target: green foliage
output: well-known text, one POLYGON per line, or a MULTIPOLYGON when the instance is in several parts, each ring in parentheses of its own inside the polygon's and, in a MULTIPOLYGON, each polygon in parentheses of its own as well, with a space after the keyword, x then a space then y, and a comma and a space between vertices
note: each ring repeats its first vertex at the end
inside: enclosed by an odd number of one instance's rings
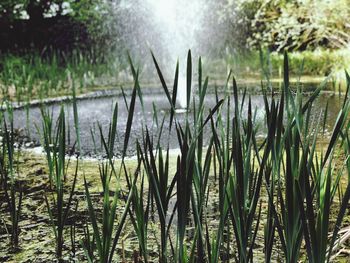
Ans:
POLYGON ((222 8, 218 9, 219 20, 226 21, 226 27, 230 28, 230 36, 227 38, 229 47, 233 43, 233 49, 237 47, 237 43, 241 47, 258 47, 265 46, 277 51, 288 50, 313 50, 318 47, 337 49, 347 47, 350 40, 348 33, 348 28, 347 19, 350 13, 349 0, 338 0, 334 1, 322 0, 298 0, 294 1, 282 0, 240 0, 238 1, 226 0, 221 2, 222 8))
POLYGON ((92 17, 96 18, 99 13, 95 11, 98 7, 101 8, 105 2, 104 0, 99 0, 95 1, 85 0, 81 1, 75 0, 5 0, 0 3, 0 18, 6 18, 10 20, 17 19, 39 19, 45 17, 49 17, 67 15, 67 14, 81 20, 86 21, 92 17))
MULTIPOLYGON (((89 43, 76 43, 77 46, 86 48, 85 45, 88 44, 91 49, 95 49, 99 51, 108 49, 106 41, 110 41, 108 27, 106 27, 106 18, 111 16, 110 4, 105 0, 52 0, 5 0, 0 2, 0 22, 6 27, 14 27, 18 34, 22 34, 36 32, 37 29, 50 31, 53 26, 43 27, 42 26, 47 18, 56 18, 51 21, 63 21, 69 25, 74 26, 79 26, 84 28, 82 35, 75 33, 75 36, 83 38, 84 41, 89 43), (83 35, 87 30, 87 36, 83 35), (26 26, 21 30, 22 25, 26 26)), ((67 39, 68 42, 77 42, 77 39, 67 39)), ((24 48, 30 49, 33 47, 28 45, 24 48)), ((48 40, 46 45, 50 45, 48 40)), ((37 38, 32 40, 36 42, 37 38)), ((56 28, 60 28, 59 24, 56 28)), ((11 30, 7 34, 11 34, 11 30)))
POLYGON ((4 202, 7 203, 11 223, 10 227, 11 239, 11 245, 16 249, 18 248, 19 242, 20 227, 19 224, 21 216, 22 202, 23 192, 21 187, 16 179, 15 154, 14 145, 15 137, 13 123, 13 117, 11 108, 9 112, 10 116, 9 127, 4 117, 3 121, 0 117, 0 119, 3 123, 0 129, 0 137, 3 141, 0 141, 0 189, 3 189, 4 193, 4 202))
MULTIPOLYGON (((70 190, 69 191, 69 196, 68 201, 65 197, 65 191, 67 188, 66 180, 67 176, 66 157, 66 139, 65 114, 64 109, 62 106, 57 123, 57 130, 55 130, 53 145, 49 148, 45 148, 47 155, 47 159, 50 172, 50 176, 53 182, 52 186, 54 190, 52 201, 45 195, 45 200, 50 220, 55 237, 56 245, 56 252, 57 258, 61 263, 64 246, 64 229, 67 224, 67 219, 70 212, 73 201, 73 196, 77 180, 78 170, 78 162, 76 165, 73 182, 70 190)), ((50 127, 52 124, 52 119, 44 115, 43 118, 43 127, 50 127)), ((51 133, 44 133, 45 142, 51 141, 51 133)))
MULTIPOLYGON (((140 170, 141 159, 139 160, 137 168, 134 174, 130 174, 126 169, 123 158, 120 168, 120 173, 124 167, 126 180, 128 183, 129 192, 122 215, 120 216, 118 224, 116 224, 117 214, 117 210, 121 193, 119 182, 121 174, 117 174, 113 157, 114 143, 116 139, 116 128, 118 115, 117 112, 117 104, 116 104, 112 120, 109 126, 108 140, 106 141, 102 131, 102 127, 99 126, 100 132, 100 136, 107 158, 99 164, 100 177, 103 190, 103 207, 101 221, 98 215, 98 213, 94 207, 88 184, 84 177, 84 184, 85 192, 88 208, 88 212, 93 231, 93 235, 96 246, 98 257, 96 260, 101 263, 111 263, 113 259, 119 238, 120 238, 127 216, 130 211, 130 207, 131 203, 140 202, 142 205, 142 196, 139 197, 136 184, 140 170), (113 187, 111 180, 114 175, 117 181, 113 187), (129 182, 129 177, 133 181, 129 182), (112 186, 114 194, 112 194, 112 186)), ((129 139, 134 112, 134 108, 136 93, 136 88, 138 80, 136 76, 134 89, 132 95, 128 117, 128 124, 124 142, 124 155, 127 148, 129 139)), ((89 262, 95 262, 92 250, 93 246, 89 240, 84 246, 85 254, 89 262)), ((140 218, 138 212, 143 211, 142 207, 136 210, 136 215, 138 222, 140 218)), ((90 240, 89 234, 87 234, 87 239, 90 240)), ((136 227, 136 231, 139 235, 140 233, 136 227)), ((141 194, 144 192, 141 188, 141 194)), ((134 226, 137 226, 134 220, 134 226)))
POLYGON ((68 7, 72 1, 70 0, 64 1, 66 0, 55 0, 51 1, 47 0, 4 0, 0 5, 0 18, 4 17, 10 20, 17 19, 39 19, 45 16, 50 16, 63 15, 67 12, 69 12, 72 10, 68 7))
MULTIPOLYGON (((211 110, 206 105, 208 78, 203 81, 202 60, 198 64, 198 92, 193 93, 192 52, 188 52, 186 72, 188 101, 185 113, 179 113, 176 109, 176 96, 178 91, 179 63, 176 67, 172 93, 155 57, 153 61, 169 106, 169 111, 163 115, 154 107, 153 115, 157 130, 153 133, 154 123, 142 122, 142 138, 133 145, 130 140, 133 124, 137 119, 137 97, 144 111, 138 72, 130 59, 131 69, 135 82, 130 101, 124 96, 128 113, 122 146, 122 157, 117 162, 114 158, 114 150, 118 135, 118 104, 116 104, 106 133, 99 124, 99 136, 106 157, 98 162, 102 193, 93 193, 87 179, 83 180, 86 203, 87 225, 81 226, 84 233, 82 244, 88 262, 111 263, 116 255, 122 237, 138 238, 138 247, 134 254, 134 261, 152 262, 156 256, 160 262, 207 262, 214 263, 223 261, 254 262, 264 257, 266 263, 284 256, 286 262, 299 262, 305 253, 308 262, 329 262, 339 245, 337 238, 344 219, 350 197, 349 122, 350 105, 349 101, 350 77, 346 72, 347 89, 343 104, 328 142, 320 134, 325 117, 320 114, 318 120, 311 121, 311 111, 315 101, 327 83, 327 79, 308 97, 303 96, 300 86, 295 93, 290 88, 290 64, 286 52, 283 58, 283 85, 280 93, 263 91, 264 109, 254 109, 250 98, 245 91, 240 96, 235 78, 229 73, 224 91, 221 95, 215 90, 216 102, 211 110), (177 156, 171 160, 169 144, 164 146, 159 143, 176 135, 179 149, 177 156), (126 165, 125 160, 129 146, 137 151, 137 166, 134 170, 126 165), (265 123, 258 123, 255 118, 258 110, 265 110, 265 123), (264 238, 264 255, 258 255, 257 243, 264 238), (134 236, 125 230, 128 218, 131 222, 134 236), (316 150, 316 146, 321 140, 325 146, 325 152, 316 150), (154 236, 157 244, 151 248, 150 233, 154 236), (125 174, 126 192, 119 176, 125 174), (344 151, 344 156, 335 159, 339 151, 344 151), (258 136, 262 124, 265 132, 258 136), (208 148, 203 142, 208 138, 208 148), (232 79, 232 90, 228 87, 232 79)), ((46 153, 54 198, 46 198, 48 212, 55 235, 57 247, 57 256, 61 261, 64 247, 64 234, 77 180, 77 165, 71 188, 67 191, 65 178, 67 174, 65 113, 62 107, 55 127, 51 115, 43 110, 43 145, 46 153)), ((7 133, 0 157, 1 169, 8 160, 8 167, 13 167, 14 139, 9 136, 14 133, 11 127, 11 133, 7 133)), ((73 112, 76 131, 79 138, 78 104, 74 93, 73 112)), ((18 219, 19 208, 11 202, 14 218, 18 219)), ((6 175, 1 173, 2 186, 6 175)))
POLYGON ((71 95, 73 83, 78 91, 82 91, 89 86, 99 85, 95 80, 102 76, 109 78, 121 69, 119 63, 116 59, 111 57, 108 61, 102 56, 95 54, 88 54, 78 50, 74 50, 69 54, 56 52, 49 57, 41 57, 40 53, 28 54, 23 56, 19 56, 8 54, 0 55, 0 96, 5 99, 9 100, 24 101, 35 99, 43 99, 54 96, 65 95, 71 95))
POLYGON ((251 37, 248 41, 251 46, 258 46, 265 45, 277 50, 296 50, 313 49, 321 46, 332 48, 343 48, 348 46, 350 40, 348 33, 347 17, 350 15, 349 0, 343 0, 332 1, 322 0, 306 0, 290 1, 282 0, 272 1, 260 0, 255 3, 256 12, 251 24, 251 37))

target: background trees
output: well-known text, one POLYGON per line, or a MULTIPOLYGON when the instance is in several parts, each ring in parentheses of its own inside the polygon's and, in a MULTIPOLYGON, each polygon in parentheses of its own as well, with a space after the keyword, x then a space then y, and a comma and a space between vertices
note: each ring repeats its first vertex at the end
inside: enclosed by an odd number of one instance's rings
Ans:
POLYGON ((51 50, 69 51, 77 48, 84 49, 88 46, 97 46, 101 43, 94 43, 94 41, 103 40, 105 37, 101 29, 104 5, 105 0, 4 0, 0 2, 0 36, 1 40, 0 47, 0 51, 9 51, 17 53, 24 50, 26 52, 35 50, 40 52, 44 49, 46 50, 53 49, 51 50))
MULTIPOLYGON (((350 13, 350 0, 234 0, 208 0, 202 11, 207 13, 203 28, 208 31, 203 35, 216 39, 214 46, 203 38, 200 42, 205 44, 210 52, 215 52, 221 55, 226 48, 232 50, 253 49, 263 46, 275 51, 290 50, 313 50, 320 47, 330 49, 341 49, 349 47, 350 37, 350 24, 348 20, 350 13)), ((129 32, 132 27, 133 32, 144 34, 138 24, 144 24, 147 13, 133 15, 129 10, 138 10, 141 5, 140 0, 127 1, 123 0, 1 0, 0 5, 0 51, 27 49, 35 49, 39 50, 50 47, 61 50, 82 49, 90 48, 99 49, 103 51, 114 49, 124 50, 127 45, 134 45, 123 33, 129 32), (133 8, 124 8, 131 5, 133 8)))
POLYGON ((319 47, 323 47, 333 49, 345 48, 349 45, 350 37, 350 23, 347 21, 350 14, 350 0, 338 0, 334 1, 324 0, 274 0, 270 1, 266 0, 253 1, 249 0, 247 1, 240 1, 240 12, 250 15, 250 24, 247 43, 251 46, 266 46, 273 50, 281 51, 285 49, 290 50, 312 50, 319 47))

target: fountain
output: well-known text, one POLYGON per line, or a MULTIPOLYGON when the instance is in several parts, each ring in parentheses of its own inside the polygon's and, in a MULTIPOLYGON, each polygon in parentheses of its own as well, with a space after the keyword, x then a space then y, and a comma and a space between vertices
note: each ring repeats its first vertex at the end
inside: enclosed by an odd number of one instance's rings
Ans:
POLYGON ((177 107, 181 109, 186 109, 190 106, 187 104, 187 96, 185 70, 184 62, 186 61, 186 50, 196 48, 197 45, 196 40, 196 31, 200 26, 203 14, 203 13, 199 11, 205 3, 205 2, 201 0, 197 1, 171 0, 166 1, 162 0, 147 0, 155 23, 158 25, 154 30, 159 30, 162 37, 162 44, 166 51, 169 57, 168 62, 169 65, 175 65, 179 57, 181 62, 178 88, 177 95, 177 107))
MULTIPOLYGON (((125 4, 123 12, 129 9, 129 15, 133 15, 140 18, 143 22, 127 20, 129 24, 124 25, 126 29, 124 33, 127 39, 126 43, 138 52, 143 58, 148 57, 149 50, 153 50, 163 67, 165 66, 166 74, 172 78, 172 71, 174 66, 179 59, 180 63, 179 82, 177 94, 177 108, 184 109, 188 108, 187 102, 186 79, 186 62, 187 50, 191 49, 193 54, 199 54, 201 46, 197 38, 204 32, 202 23, 206 12, 204 11, 207 4, 207 0, 195 0, 191 1, 185 0, 145 0, 137 3, 137 6, 125 4), (130 24, 133 24, 132 29, 130 24)), ((149 61, 141 61, 145 64, 149 61)), ((150 68, 154 69, 153 64, 150 68)))
POLYGON ((180 76, 178 87, 177 98, 177 102, 178 106, 177 113, 181 113, 183 109, 188 109, 187 100, 186 80, 183 76, 180 76))

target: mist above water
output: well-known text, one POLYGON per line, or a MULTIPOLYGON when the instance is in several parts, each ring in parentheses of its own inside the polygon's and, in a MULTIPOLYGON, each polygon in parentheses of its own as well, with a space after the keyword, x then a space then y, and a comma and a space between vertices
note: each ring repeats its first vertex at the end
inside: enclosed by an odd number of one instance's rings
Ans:
POLYGON ((181 60, 184 60, 188 49, 194 50, 198 49, 199 43, 197 43, 197 38, 200 33, 204 17, 203 10, 205 4, 205 0, 188 1, 180 0, 170 0, 166 1, 162 0, 145 0, 144 4, 148 6, 149 15, 150 15, 155 27, 149 29, 158 32, 159 38, 151 40, 148 44, 153 49, 163 49, 167 54, 170 60, 169 62, 174 64, 179 56, 181 60))
MULTIPOLYGON (((207 25, 210 18, 208 15, 209 1, 205 0, 147 0, 141 1, 136 0, 132 1, 119 1, 119 12, 123 30, 120 32, 125 45, 130 51, 133 57, 137 58, 144 73, 148 74, 151 71, 155 71, 151 58, 150 49, 154 53, 169 83, 172 83, 177 60, 179 60, 180 72, 177 101, 179 107, 183 108, 187 107, 186 102, 186 61, 187 51, 191 48, 194 65, 202 52, 210 41, 210 32, 218 29, 214 27, 210 29, 207 25)), ((194 66, 193 70, 195 73, 196 69, 194 66)), ((213 15, 214 11, 209 14, 213 15)))

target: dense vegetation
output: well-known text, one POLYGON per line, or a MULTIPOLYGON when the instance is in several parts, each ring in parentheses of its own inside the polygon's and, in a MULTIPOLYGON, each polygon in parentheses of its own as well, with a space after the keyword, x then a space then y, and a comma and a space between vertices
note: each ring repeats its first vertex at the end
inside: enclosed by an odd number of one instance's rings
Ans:
MULTIPOLYGON (((218 0, 203 0, 203 26, 198 29, 196 53, 205 54, 195 67, 189 51, 186 66, 181 72, 177 61, 174 79, 169 75, 170 61, 158 60, 139 44, 160 36, 143 29, 154 25, 142 0, 0 0, 0 261, 77 262, 260 262, 346 262, 349 253, 350 147, 350 77, 347 71, 350 59, 350 43, 348 18, 350 14, 350 0, 218 0), (107 128, 97 121, 93 129, 80 130, 78 95, 103 89, 112 89, 123 84, 129 89, 115 106, 107 128), (42 154, 27 153, 21 147, 34 144, 29 135, 23 136, 15 127, 18 104, 25 111, 29 128, 31 103, 38 103, 41 117, 35 124, 42 149, 42 154), (331 131, 326 130, 328 104, 314 117, 311 113, 321 93, 327 89, 332 89, 331 97, 339 93, 340 109, 331 131), (154 102, 150 111, 145 113, 144 97, 148 85, 162 87, 168 106, 159 110, 154 102), (84 143, 81 139, 82 133, 91 135, 94 147, 102 149, 102 156, 91 161, 82 158, 84 143), (56 117, 45 99, 64 95, 70 95, 70 106, 62 105, 56 117), (239 88, 252 80, 258 87, 263 107, 253 109, 250 90, 239 88), (186 86, 187 108, 183 113, 177 111, 176 106, 180 85, 186 86), (307 95, 299 78, 304 75, 318 83, 307 95), (174 138, 178 152, 174 153, 169 145, 170 137, 174 138), (140 124, 135 143, 132 139, 135 123, 140 124), (216 103, 210 109, 205 100, 211 95, 216 103), (152 115, 152 121, 145 121, 146 113, 152 115), (149 58, 149 65, 143 62, 144 57, 149 58), (205 75, 213 76, 214 84, 205 75), (258 111, 263 117, 257 122, 258 111), (130 149, 134 156, 128 159, 130 149)), ((177 0, 185 4, 189 0, 177 0)))
MULTIPOLYGON (((241 262, 272 261, 297 262, 301 260, 315 263, 341 260, 342 246, 347 247, 347 228, 343 228, 349 221, 348 209, 350 194, 349 81, 347 91, 329 140, 322 140, 327 110, 313 123, 310 119, 310 111, 326 82, 321 85, 308 97, 303 97, 300 87, 295 95, 290 89, 288 57, 285 55, 283 88, 280 94, 264 93, 265 116, 263 125, 267 132, 261 138, 258 134, 260 127, 249 95, 239 96, 235 79, 230 71, 224 94, 216 94, 216 105, 210 109, 204 104, 208 89, 208 78, 203 79, 201 59, 198 66, 198 93, 193 101, 188 98, 189 111, 179 115, 175 110, 179 79, 179 67, 176 68, 172 92, 165 81, 157 60, 153 58, 161 83, 169 103, 169 113, 162 116, 155 107, 153 124, 142 121, 142 137, 133 145, 129 140, 136 114, 136 104, 143 105, 143 97, 137 70, 131 62, 131 70, 135 80, 131 97, 125 100, 128 111, 127 123, 123 134, 121 159, 115 160, 114 153, 116 138, 121 135, 118 129, 119 107, 116 103, 107 133, 99 123, 97 133, 92 133, 92 138, 99 138, 106 157, 94 163, 96 174, 90 174, 92 167, 86 167, 78 155, 84 142, 80 140, 79 118, 76 99, 73 100, 74 126, 76 137, 75 151, 66 147, 68 128, 66 124, 66 111, 63 106, 57 119, 43 106, 41 123, 38 127, 47 163, 34 173, 35 179, 22 178, 28 168, 25 161, 20 161, 21 151, 15 148, 15 132, 12 121, 17 117, 9 105, 7 114, 1 114, 0 186, 1 208, 4 222, 1 226, 1 256, 3 260, 23 261, 29 258, 51 262, 55 256, 60 263, 70 260, 93 262, 159 262, 215 262, 230 261, 241 262), (172 130, 176 134, 180 153, 173 157, 168 146, 160 144, 161 136, 172 136, 172 130), (138 152, 132 166, 126 159, 126 150, 131 147, 138 152), (45 231, 44 246, 37 247, 32 243, 45 231), (209 129, 209 145, 204 145, 204 129, 209 129), (39 185, 31 186, 31 180, 40 181, 39 185), (28 228, 32 236, 28 247, 28 228), (21 245, 29 249, 21 251, 21 245), (151 132, 154 126, 157 132, 151 132), (67 151, 71 154, 67 160, 67 151), (22 232, 26 239, 21 238, 22 232)), ((186 87, 189 95, 193 85, 191 52, 188 53, 186 87)))
MULTIPOLYGON (((206 1, 205 11, 210 13, 206 15, 208 26, 222 25, 221 29, 227 33, 223 43, 234 48, 267 46, 272 50, 312 50, 319 47, 335 49, 348 48, 349 40, 347 18, 350 12, 349 1, 345 0, 330 1, 326 0, 299 0, 295 1, 281 0, 268 1, 264 0, 242 0, 236 1, 226 0, 206 1)), ((126 3, 122 1, 113 1, 99 0, 95 1, 59 0, 50 1, 46 0, 23 0, 17 1, 5 0, 0 3, 0 20, 3 28, 11 26, 15 21, 26 21, 30 27, 26 30, 33 30, 33 27, 38 27, 49 18, 60 17, 72 17, 69 23, 80 22, 87 28, 90 39, 106 43, 112 39, 122 38, 121 32, 118 26, 123 26, 120 20, 127 19, 126 3)), ((135 11, 140 5, 138 0, 130 3, 135 11)), ((18 31, 13 33, 22 33, 18 31)))
MULTIPOLYGON (((114 85, 129 81, 132 76, 115 78, 117 71, 124 75, 127 66, 126 51, 130 51, 134 57, 149 57, 146 49, 140 51, 140 45, 145 37, 156 38, 156 36, 146 36, 150 32, 144 32, 141 26, 152 26, 152 22, 147 20, 147 10, 140 0, 136 0, 132 2, 100 0, 96 1, 54 0, 25 0, 19 1, 7 0, 0 3, 0 75, 0 84, 3 97, 27 100, 21 94, 28 94, 28 98, 38 98, 43 95, 52 96, 67 94, 67 69, 78 83, 89 83, 90 87, 114 85), (59 73, 55 76, 49 73, 53 69, 59 73), (90 81, 92 79, 104 79, 104 81, 90 81), (24 92, 22 86, 26 86, 24 92)), ((262 0, 254 1, 250 0, 242 1, 222 0, 218 1, 205 1, 203 25, 198 32, 199 54, 206 54, 205 58, 213 67, 209 69, 217 79, 224 79, 225 67, 231 68, 243 78, 260 78, 255 74, 261 69, 260 49, 271 53, 270 67, 273 77, 281 78, 282 57, 280 53, 284 50, 294 51, 290 54, 292 74, 298 75, 302 66, 304 75, 315 76, 325 76, 332 73, 335 79, 343 79, 343 70, 347 69, 350 56, 347 18, 350 14, 348 0, 327 1, 305 0, 292 1, 280 0, 270 1, 262 0), (207 36, 216 41, 206 41, 207 36)), ((146 72, 147 77, 152 70, 146 72)))

